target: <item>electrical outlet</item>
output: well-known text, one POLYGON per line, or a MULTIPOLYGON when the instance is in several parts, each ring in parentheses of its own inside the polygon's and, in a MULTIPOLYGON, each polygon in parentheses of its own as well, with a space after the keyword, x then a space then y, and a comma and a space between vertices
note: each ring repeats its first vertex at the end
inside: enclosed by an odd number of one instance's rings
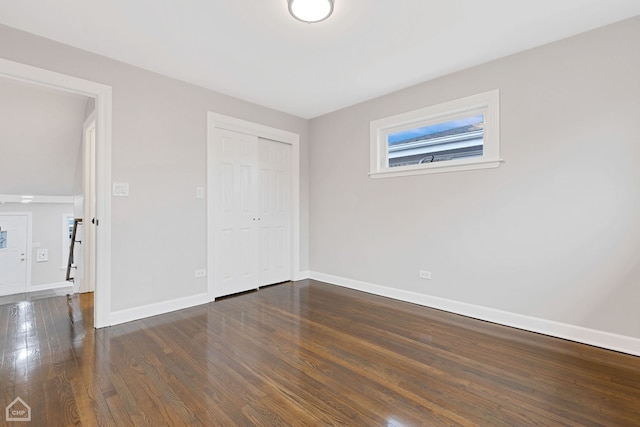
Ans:
POLYGON ((204 187, 196 187, 196 198, 200 199, 204 199, 205 197, 205 192, 204 187))
POLYGON ((36 250, 36 261, 39 262, 47 262, 48 260, 48 249, 45 249, 41 248, 36 250))
POLYGON ((206 269, 197 269, 195 270, 194 271, 194 277, 197 278, 205 277, 206 275, 206 269))
POLYGON ((419 272, 419 276, 420 278, 429 280, 433 277, 431 277, 431 272, 429 271, 424 270, 420 270, 419 272))

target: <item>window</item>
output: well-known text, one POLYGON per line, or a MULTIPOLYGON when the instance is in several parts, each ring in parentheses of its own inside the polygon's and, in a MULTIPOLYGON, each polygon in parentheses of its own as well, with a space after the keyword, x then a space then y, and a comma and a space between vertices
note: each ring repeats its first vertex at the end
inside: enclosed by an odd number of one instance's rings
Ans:
POLYGON ((60 269, 66 269, 68 260, 71 241, 74 224, 75 215, 71 213, 62 214, 62 260, 63 264, 60 269))
POLYGON ((499 167, 501 161, 499 149, 499 91, 492 91, 432 106, 371 122, 371 163, 370 176, 374 178, 499 167))

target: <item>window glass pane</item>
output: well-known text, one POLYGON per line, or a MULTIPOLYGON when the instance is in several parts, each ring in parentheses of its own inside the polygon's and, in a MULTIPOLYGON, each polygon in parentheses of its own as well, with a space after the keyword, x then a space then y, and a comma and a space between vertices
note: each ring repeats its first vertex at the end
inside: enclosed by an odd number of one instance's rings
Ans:
POLYGON ((481 157, 483 153, 484 129, 484 115, 475 115, 458 119, 410 129, 390 134, 387 137, 389 167, 405 166, 475 157, 481 157))
POLYGON ((4 231, 0 231, 0 249, 6 249, 7 247, 7 232, 6 230, 4 231))
POLYGON ((68 234, 68 238, 69 240, 73 237, 72 236, 74 225, 74 218, 72 217, 70 217, 67 219, 68 223, 68 230, 67 228, 68 234))

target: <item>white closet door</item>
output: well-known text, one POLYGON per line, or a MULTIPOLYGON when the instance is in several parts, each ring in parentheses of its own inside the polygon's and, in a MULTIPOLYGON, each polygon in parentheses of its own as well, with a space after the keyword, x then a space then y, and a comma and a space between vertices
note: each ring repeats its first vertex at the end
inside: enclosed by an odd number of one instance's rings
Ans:
POLYGON ((231 131, 216 129, 209 146, 209 185, 212 190, 208 206, 212 229, 209 233, 211 252, 210 272, 213 276, 214 297, 228 295, 291 279, 291 145, 231 131))
POLYGON ((258 176, 258 137, 216 129, 216 136, 212 145, 213 175, 209 181, 214 187, 214 199, 209 206, 215 228, 212 234, 214 241, 213 266, 214 282, 217 296, 228 295, 258 288, 258 239, 257 214, 258 176))
POLYGON ((259 183, 260 188, 258 205, 259 209, 258 217, 259 233, 259 282, 261 286, 287 281, 291 279, 291 203, 290 199, 291 189, 291 145, 264 139, 259 139, 259 166, 260 170, 259 183))

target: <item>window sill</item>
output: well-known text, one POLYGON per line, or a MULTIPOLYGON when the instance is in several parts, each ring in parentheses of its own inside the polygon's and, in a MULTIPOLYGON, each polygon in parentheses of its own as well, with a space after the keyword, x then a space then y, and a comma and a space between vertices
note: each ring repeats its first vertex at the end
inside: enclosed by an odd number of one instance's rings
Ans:
POLYGON ((505 161, 501 159, 490 160, 486 159, 477 161, 454 164, 450 162, 443 162, 443 164, 433 164, 418 166, 413 166, 390 168, 382 171, 372 172, 368 175, 374 179, 427 174, 442 173, 461 171, 465 171, 481 169, 497 168, 505 161))

